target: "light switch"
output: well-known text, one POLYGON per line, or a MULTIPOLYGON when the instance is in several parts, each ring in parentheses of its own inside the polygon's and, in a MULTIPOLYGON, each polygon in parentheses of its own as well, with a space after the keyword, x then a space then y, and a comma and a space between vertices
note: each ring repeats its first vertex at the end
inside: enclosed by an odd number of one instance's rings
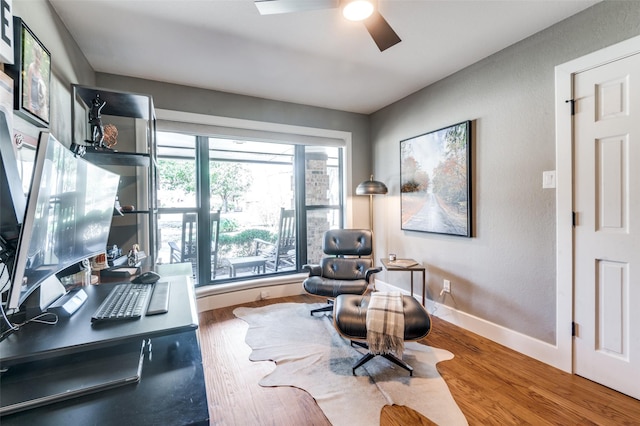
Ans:
POLYGON ((542 187, 545 188, 556 188, 556 172, 555 170, 553 171, 544 171, 543 174, 543 183, 542 187))

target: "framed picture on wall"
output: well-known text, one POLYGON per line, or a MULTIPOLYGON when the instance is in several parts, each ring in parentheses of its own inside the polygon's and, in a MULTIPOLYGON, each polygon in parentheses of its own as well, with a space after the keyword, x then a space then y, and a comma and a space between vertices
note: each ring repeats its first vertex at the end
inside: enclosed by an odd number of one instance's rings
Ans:
POLYGON ((7 72, 14 80, 14 108, 19 115, 39 127, 48 127, 50 122, 50 108, 51 57, 50 53, 20 17, 14 17, 14 64, 7 67, 7 72))
POLYGON ((471 182, 470 178, 471 166, 471 121, 465 121, 444 128, 404 140, 400 142, 401 208, 401 229, 405 230, 471 237, 471 182))

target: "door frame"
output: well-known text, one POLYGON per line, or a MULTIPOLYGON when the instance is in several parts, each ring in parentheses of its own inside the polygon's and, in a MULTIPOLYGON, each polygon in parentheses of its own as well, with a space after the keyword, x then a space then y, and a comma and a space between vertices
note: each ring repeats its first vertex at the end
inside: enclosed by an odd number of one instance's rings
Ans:
POLYGON ((574 295, 573 215, 573 121, 571 113, 571 102, 566 101, 573 99, 573 75, 635 54, 640 53, 640 35, 560 65, 555 67, 555 111, 556 133, 556 176, 557 180, 556 195, 556 263, 557 267, 556 288, 556 345, 558 356, 555 366, 569 373, 573 373, 573 343, 572 330, 574 295))

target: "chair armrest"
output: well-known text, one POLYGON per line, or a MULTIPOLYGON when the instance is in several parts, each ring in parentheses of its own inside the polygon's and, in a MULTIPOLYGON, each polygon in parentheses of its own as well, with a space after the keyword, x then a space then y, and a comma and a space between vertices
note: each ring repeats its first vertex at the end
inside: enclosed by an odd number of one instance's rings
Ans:
POLYGON ((308 271, 310 277, 311 276, 321 276, 322 269, 320 265, 314 264, 306 264, 302 266, 303 271, 308 271))
MULTIPOLYGON (((271 242, 261 239, 257 238, 253 238, 253 242, 255 242, 255 256, 262 255, 261 251, 261 246, 266 246, 271 248, 272 250, 275 246, 275 244, 271 242)), ((264 247, 262 250, 265 250, 264 247)))
POLYGON ((256 238, 255 237, 253 241, 257 243, 258 244, 273 245, 271 246, 276 245, 273 243, 262 239, 256 238))
POLYGON ((368 268, 365 272, 365 278, 368 283, 370 281, 370 277, 374 274, 382 271, 382 268, 380 267, 377 267, 373 268, 368 268))
POLYGON ((273 249, 276 245, 273 243, 266 240, 264 240, 260 238, 254 238, 253 241, 256 245, 256 250, 254 254, 256 256, 258 256, 267 255, 269 251, 273 250, 273 249), (267 247, 262 247, 265 246, 267 247))

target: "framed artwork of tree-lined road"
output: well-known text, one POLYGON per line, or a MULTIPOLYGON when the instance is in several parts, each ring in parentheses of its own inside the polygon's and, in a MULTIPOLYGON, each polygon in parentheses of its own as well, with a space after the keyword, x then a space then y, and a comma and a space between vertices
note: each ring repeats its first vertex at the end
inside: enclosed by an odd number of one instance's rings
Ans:
POLYGON ((471 222, 471 121, 465 121, 444 128, 404 140, 400 142, 401 208, 401 229, 406 230, 472 237, 471 222))

